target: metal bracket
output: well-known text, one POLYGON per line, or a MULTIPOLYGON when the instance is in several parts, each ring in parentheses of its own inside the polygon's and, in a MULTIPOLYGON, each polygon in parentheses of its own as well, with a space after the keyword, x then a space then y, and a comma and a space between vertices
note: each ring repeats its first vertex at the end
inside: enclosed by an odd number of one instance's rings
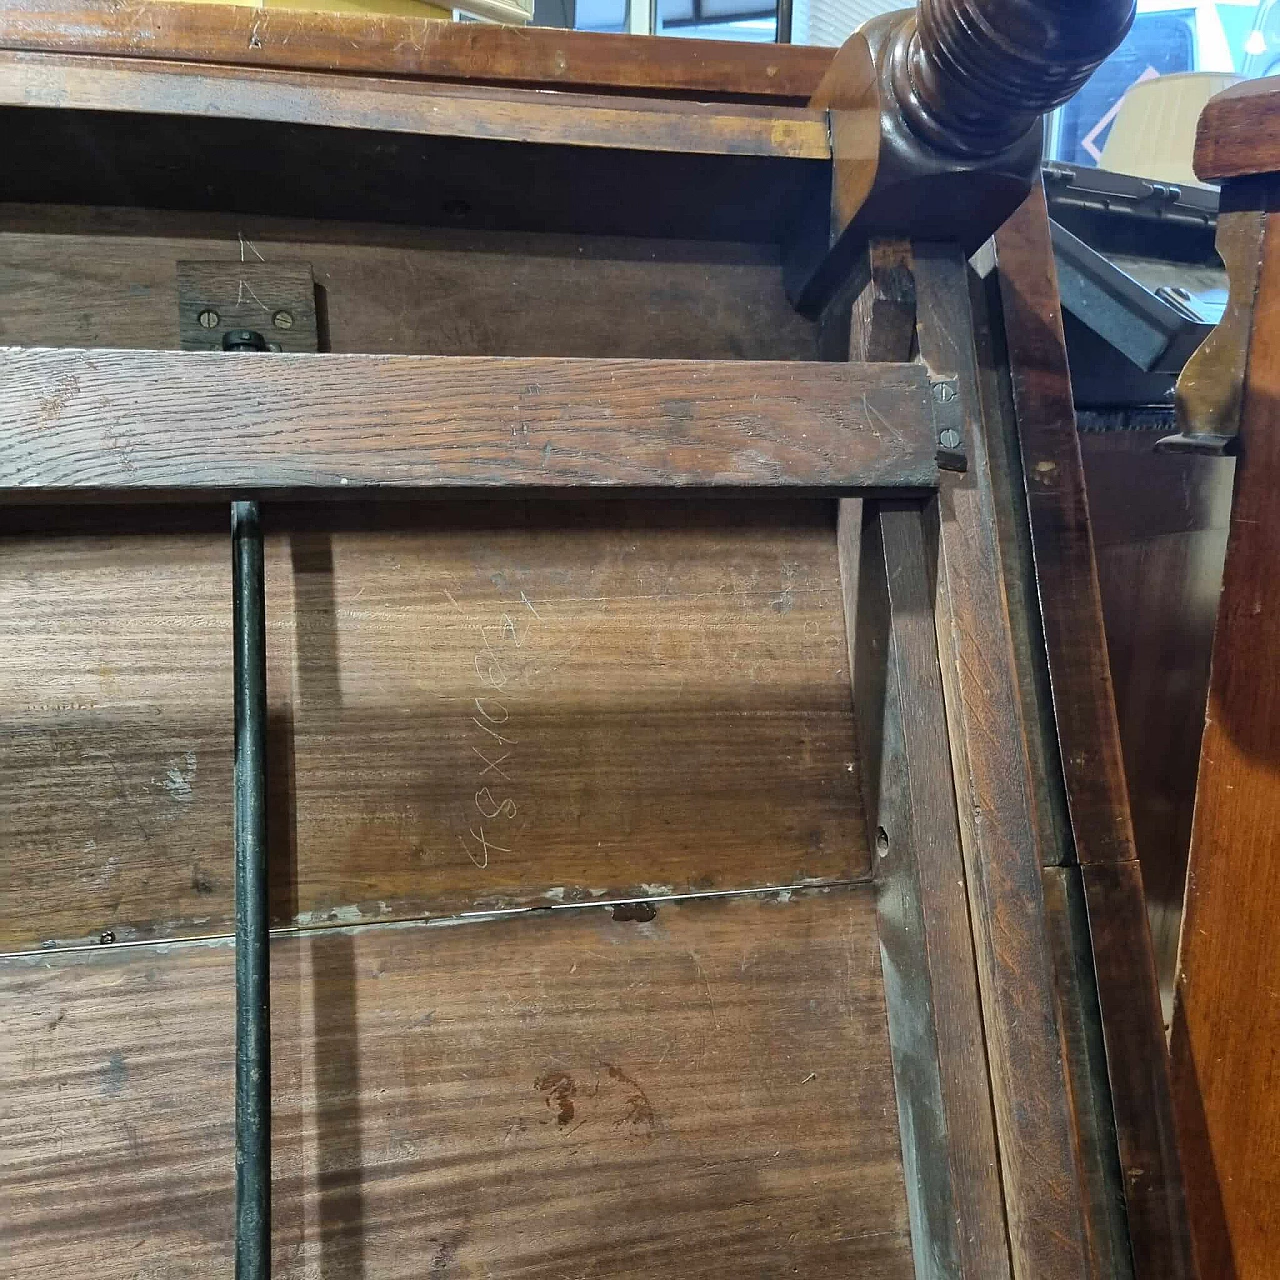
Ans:
POLYGON ((931 376, 931 402, 937 447, 936 461, 939 469, 959 472, 967 472, 967 455, 964 434, 964 415, 958 378, 952 375, 931 376))

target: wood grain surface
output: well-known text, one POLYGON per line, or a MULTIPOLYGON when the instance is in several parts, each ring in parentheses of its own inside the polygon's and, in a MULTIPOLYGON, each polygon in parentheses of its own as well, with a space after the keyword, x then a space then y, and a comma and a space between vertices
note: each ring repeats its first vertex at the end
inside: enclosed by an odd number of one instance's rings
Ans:
POLYGON ((1194 171, 1202 181, 1215 183, 1228 178, 1280 171, 1280 77, 1270 76, 1234 85, 1211 98, 1202 112, 1197 125, 1194 171))
POLYGON ((1020 1280, 1088 1275, 1083 1216, 1084 1192, 1074 1153, 1068 1087, 1061 1043, 1041 877, 1042 856, 1013 648, 980 407, 966 259, 958 247, 915 245, 920 354, 933 371, 958 374, 970 468, 964 475, 946 474, 939 492, 940 531, 937 582, 937 629, 972 924, 991 1078, 1014 1275, 1020 1280))
POLYGON ((1083 869, 1099 997, 1136 1275, 1143 1278, 1190 1277, 1194 1274, 1182 1176, 1175 1131, 1157 973, 1143 897, 1108 659, 1083 468, 1079 450, 1044 190, 1039 184, 995 237, 1004 324, 1049 681, 1074 854, 1083 869), (1090 869, 1101 866, 1125 869, 1094 884, 1090 869), (1122 880, 1124 892, 1102 887, 1122 880))
POLYGON ((0 351, 0 491, 10 497, 128 492, 284 493, 312 488, 353 492, 362 488, 693 488, 798 487, 831 492, 869 487, 924 487, 937 477, 928 376, 918 366, 811 363, 454 358, 280 354, 229 358, 226 354, 10 349, 0 351))
MULTIPOLYGON (((441 503, 404 508, 266 508, 273 905, 277 919, 325 923, 557 901, 866 877, 869 868, 852 723, 833 513, 824 503, 684 504, 441 503)), ((32 509, 8 513, 0 575, 0 842, 6 851, 0 950, 97 937, 183 936, 225 930, 231 914, 231 732, 230 541, 224 513, 115 512, 110 534, 90 509, 70 528, 67 516, 32 509)))
POLYGON ((746 155, 821 160, 831 157, 826 112, 817 109, 761 104, 715 104, 497 88, 413 84, 402 81, 269 69, 202 66, 131 59, 0 52, 0 106, 192 116, 519 142, 712 155, 746 155))
POLYGON ((394 227, 223 214, 187 214, 87 207, 0 205, 0 340, 15 345, 177 349, 179 261, 309 262, 321 291, 328 348, 334 352, 455 355, 817 360, 815 327, 794 313, 784 294, 778 249, 762 245, 394 227), (609 306, 583 305, 604 296, 609 306))
POLYGON ((427 79, 716 98, 806 102, 833 58, 834 50, 804 46, 627 36, 545 28, 445 22, 385 15, 335 14, 286 10, 248 11, 242 7, 139 2, 124 10, 113 0, 9 0, 0 10, 0 47, 55 52, 404 76, 427 79))
MULTIPOLYGON (((918 505, 882 503, 873 508, 863 534, 857 623, 859 646, 855 660, 855 707, 863 737, 869 816, 874 823, 881 954, 918 1276, 995 1279, 1011 1274, 972 933, 970 926, 933 609, 931 573, 922 510, 918 505)), ((853 534, 842 519, 841 541, 853 534)))
POLYGON ((1134 828, 1166 1022, 1170 1021, 1200 749, 1207 700, 1211 651, 1225 555, 1235 460, 1156 451, 1156 432, 1086 432, 1079 437, 1089 493, 1108 650, 1134 828))
POLYGON ((1280 1250, 1280 1100, 1280 920, 1273 907, 1280 890, 1280 642, 1280 403, 1280 329, 1275 320, 1280 290, 1280 223, 1272 194, 1266 221, 1263 264, 1249 354, 1230 529, 1213 651, 1208 707, 1200 761, 1172 1039, 1173 1067, 1180 1136, 1185 1146, 1194 1242, 1202 1277, 1259 1280, 1273 1273, 1280 1250))
MULTIPOLYGON (((750 899, 663 905, 650 923, 616 922, 604 910, 566 911, 450 927, 375 927, 278 938, 272 943, 275 1275, 527 1276, 857 1277, 909 1280, 912 1270, 870 889, 776 902, 750 899)), ((0 960, 0 1072, 6 1082, 0 1117, 7 1262, 35 1278, 68 1273, 90 1258, 99 1279, 220 1274, 231 1266, 233 948, 224 942, 95 950, 0 960)))

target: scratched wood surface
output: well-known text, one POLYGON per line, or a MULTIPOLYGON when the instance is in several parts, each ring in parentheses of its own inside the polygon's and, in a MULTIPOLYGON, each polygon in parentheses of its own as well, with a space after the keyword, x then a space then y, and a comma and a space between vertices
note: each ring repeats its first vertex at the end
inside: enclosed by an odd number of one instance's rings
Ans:
POLYGON ((509 83, 578 90, 611 90, 687 97, 806 102, 831 61, 835 50, 804 46, 644 37, 543 28, 451 23, 379 14, 343 14, 176 3, 135 3, 125 11, 113 0, 9 0, 0 10, 0 47, 328 71, 360 72, 472 83, 509 83))
MULTIPOLYGON (((453 503, 383 511, 270 508, 267 560, 271 802, 276 916, 325 921, 584 897, 863 877, 867 871, 832 513, 823 503, 683 506, 453 503)), ((118 938, 217 931, 230 920, 230 558, 222 512, 215 508, 195 527, 179 513, 141 513, 116 531, 64 533, 48 532, 49 513, 30 512, 38 532, 6 533, 0 592, 6 661, 0 669, 0 822, 6 859, 1 934, 8 948, 115 933, 118 938)))
POLYGON ((265 354, 229 360, 225 353, 0 348, 0 492, 15 497, 166 493, 278 494, 317 489, 536 489, 791 488, 833 491, 872 487, 920 488, 936 481, 936 446, 927 373, 920 365, 554 359, 307 354, 265 354))
POLYGON ((309 261, 321 292, 328 351, 395 354, 807 360, 818 359, 815 327, 797 315, 784 296, 779 251, 773 246, 380 226, 209 213, 0 204, 0 341, 16 345, 178 349, 178 261, 309 261), (605 296, 610 306, 586 305, 605 296))
MULTIPOLYGON (((652 923, 621 922, 596 909, 449 927, 373 927, 281 938, 273 942, 274 1270, 277 1276, 611 1276, 913 1278, 871 892, 865 888, 778 902, 743 899, 661 906, 652 923)), ((0 1171, 8 1265, 42 1280, 92 1266, 96 1278, 227 1274, 232 1260, 233 949, 225 943, 116 948, 0 960, 0 1075, 7 1082, 0 1108, 0 1171)))

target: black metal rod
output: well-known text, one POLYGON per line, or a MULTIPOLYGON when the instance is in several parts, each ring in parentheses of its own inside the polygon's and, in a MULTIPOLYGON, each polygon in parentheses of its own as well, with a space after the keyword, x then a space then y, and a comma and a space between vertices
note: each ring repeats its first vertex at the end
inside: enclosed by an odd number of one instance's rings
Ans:
POLYGON ((232 503, 234 690, 234 826, 236 942, 236 1204, 235 1280, 267 1280, 270 1275, 271 1216, 269 954, 265 752, 266 744, 265 601, 263 543, 257 502, 232 503))

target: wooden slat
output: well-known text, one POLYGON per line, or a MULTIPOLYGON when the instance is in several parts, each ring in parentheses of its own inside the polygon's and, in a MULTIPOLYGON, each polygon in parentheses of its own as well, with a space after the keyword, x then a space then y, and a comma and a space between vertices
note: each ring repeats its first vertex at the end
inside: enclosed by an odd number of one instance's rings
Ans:
MULTIPOLYGON (((788 1275, 913 1279, 870 889, 778 902, 743 900, 662 906, 651 924, 614 922, 605 911, 562 912, 447 928, 381 927, 281 938, 272 943, 275 1275, 458 1275, 730 1277, 788 1275)), ((225 943, 119 948, 0 961, 0 1139, 7 1264, 33 1277, 74 1272, 90 1257, 98 1280, 219 1275, 232 1265, 233 948, 225 943)))
POLYGON ((439 136, 629 150, 821 160, 831 155, 825 111, 797 107, 692 103, 489 88, 418 84, 300 72, 13 52, 0 54, 0 106, 34 107, 257 121, 439 136))
POLYGON ((323 289, 328 350, 346 353, 731 359, 818 359, 814 327, 794 313, 783 292, 778 251, 768 246, 393 227, 214 213, 203 215, 89 207, 0 205, 0 338, 12 345, 176 349, 178 344, 177 263, 188 260, 308 261, 323 289), (605 297, 609 307, 586 306, 584 300, 605 297))
POLYGON ((1206 105, 1198 121, 1194 162, 1195 173, 1202 181, 1216 182, 1235 177, 1280 171, 1280 76, 1271 76, 1238 84, 1214 96, 1206 105))
POLYGON ((355 72, 480 83, 505 83, 570 89, 807 102, 836 51, 802 46, 627 36, 542 28, 450 23, 385 15, 338 14, 184 3, 137 3, 124 10, 113 0, 8 0, 0 9, 0 47, 311 70, 355 72))
POLYGON ((1095 948, 1095 964, 1136 1276, 1189 1277, 1194 1274, 1182 1176, 1175 1133, 1157 975, 1142 892, 1108 662, 1097 575, 1043 188, 1039 186, 996 236, 1000 289, 1038 592, 1059 751, 1075 855, 1082 866, 1095 948), (1117 868, 1114 874, 1092 878, 1094 867, 1117 868))
POLYGON ((959 247, 916 245, 915 258, 920 353, 933 371, 958 374, 970 468, 964 476, 949 474, 941 486, 937 618, 939 644, 988 1053, 1014 1274, 1020 1280, 1087 1276, 1082 1187, 1074 1155, 1068 1088, 1060 1040, 1041 876, 1042 859, 1006 599, 977 379, 966 260, 959 247))
POLYGON ((927 487, 936 477, 928 379, 919 367, 793 363, 263 355, 40 350, 0 348, 0 492, 12 497, 128 492, 286 492, 306 489, 564 487, 723 489, 793 487, 833 491, 872 487, 927 487))
POLYGON ((1280 1201, 1276 1153, 1280 1148, 1280 994, 1277 990, 1280 920, 1274 907, 1280 891, 1280 582, 1280 329, 1280 216, 1274 187, 1268 194, 1262 268, 1248 358, 1239 453, 1198 780, 1172 1037, 1173 1075, 1180 1137, 1184 1144, 1193 1235, 1201 1277, 1259 1280, 1273 1273, 1280 1250, 1280 1201))
MULTIPOLYGON (((868 869, 832 513, 828 503, 428 503, 407 507, 268 508, 269 809, 274 911, 278 921, 347 922, 579 900, 867 878, 868 869)), ((173 509, 101 511, 9 510, 0 542, 0 849, 0 951, 97 938, 190 937, 231 927, 231 614, 229 537, 223 508, 195 520, 173 509)))
MULTIPOLYGON (((922 510, 915 505, 880 503, 862 535, 855 692, 859 726, 868 745, 864 752, 868 818, 877 824, 875 839, 881 954, 918 1277, 928 1280, 956 1277, 990 1280, 1009 1276, 1009 1258, 979 996, 956 811, 922 510)), ((857 536, 846 520, 853 504, 843 504, 840 540, 857 536)))

